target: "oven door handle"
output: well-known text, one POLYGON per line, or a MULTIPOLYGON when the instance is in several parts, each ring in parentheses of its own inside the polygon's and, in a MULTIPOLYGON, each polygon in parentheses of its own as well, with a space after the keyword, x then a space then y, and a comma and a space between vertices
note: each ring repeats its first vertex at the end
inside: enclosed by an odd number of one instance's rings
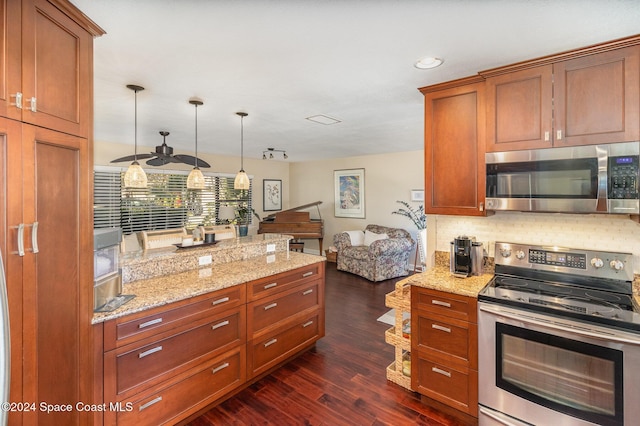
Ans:
POLYGON ((494 305, 481 304, 478 308, 482 311, 492 314, 556 330, 568 332, 572 332, 578 335, 606 341, 612 341, 636 345, 640 345, 640 337, 636 337, 628 333, 617 332, 613 329, 605 331, 594 330, 586 325, 582 326, 578 326, 569 322, 561 321, 554 321, 532 315, 517 312, 494 305))
POLYGON ((502 425, 511 426, 524 426, 529 424, 517 420, 504 414, 497 412, 492 409, 489 409, 480 405, 479 410, 480 414, 490 418, 494 420, 502 425))

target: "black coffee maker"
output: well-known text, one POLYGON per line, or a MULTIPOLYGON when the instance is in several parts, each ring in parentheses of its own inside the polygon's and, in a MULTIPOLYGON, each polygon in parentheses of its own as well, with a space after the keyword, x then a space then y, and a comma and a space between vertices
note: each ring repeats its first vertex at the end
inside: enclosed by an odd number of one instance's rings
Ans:
POLYGON ((473 251, 472 248, 476 237, 460 236, 451 241, 450 264, 450 269, 453 274, 458 276, 465 277, 472 275, 473 261, 472 255, 473 251))

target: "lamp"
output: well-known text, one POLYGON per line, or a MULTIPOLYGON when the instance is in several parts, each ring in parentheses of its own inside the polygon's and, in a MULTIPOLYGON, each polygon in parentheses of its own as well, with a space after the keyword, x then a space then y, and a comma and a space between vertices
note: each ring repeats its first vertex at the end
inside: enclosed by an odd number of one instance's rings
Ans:
POLYGON ((276 152, 281 152, 283 153, 283 157, 284 159, 288 159, 288 155, 287 155, 285 150, 276 149, 272 148, 267 148, 267 150, 263 151, 263 160, 266 160, 267 158, 266 154, 269 153, 269 159, 273 159, 274 158, 273 153, 276 152))
POLYGON ((198 166, 198 155, 197 144, 198 140, 197 133, 197 107, 204 104, 202 101, 196 99, 192 99, 188 102, 195 106, 195 167, 191 171, 188 176, 187 181, 187 189, 191 189, 200 190, 205 188, 205 181, 204 176, 198 166))
POLYGON ((248 176, 244 170, 243 165, 243 122, 244 118, 248 115, 246 112, 237 112, 236 114, 241 117, 241 168, 235 178, 234 183, 234 189, 246 190, 250 189, 250 181, 248 176))
POLYGON ((135 104, 134 127, 134 160, 128 168, 124 176, 124 184, 125 188, 147 188, 147 178, 146 174, 137 161, 137 92, 145 89, 143 87, 135 85, 127 85, 126 87, 134 91, 135 104))
POLYGON ((235 219, 235 210, 233 206, 224 205, 219 207, 218 214, 218 218, 227 222, 225 223, 231 223, 232 220, 235 219))

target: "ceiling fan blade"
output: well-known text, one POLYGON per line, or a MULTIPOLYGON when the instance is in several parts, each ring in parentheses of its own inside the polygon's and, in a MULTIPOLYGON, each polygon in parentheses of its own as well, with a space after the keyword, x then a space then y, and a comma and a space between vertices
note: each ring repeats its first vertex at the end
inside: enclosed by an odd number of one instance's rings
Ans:
MULTIPOLYGON (((181 162, 190 165, 195 166, 196 164, 196 157, 189 155, 182 154, 178 154, 173 156, 181 162)), ((203 160, 199 158, 197 160, 197 167, 210 168, 210 164, 203 160)))
POLYGON ((157 158, 153 158, 147 161, 146 164, 153 166, 161 166, 166 164, 169 162, 165 159, 167 158, 158 157, 157 158))
POLYGON ((111 163, 124 162, 134 161, 136 158, 140 160, 141 159, 145 159, 153 157, 155 155, 147 154, 140 154, 136 155, 133 155, 127 156, 112 160, 111 163))

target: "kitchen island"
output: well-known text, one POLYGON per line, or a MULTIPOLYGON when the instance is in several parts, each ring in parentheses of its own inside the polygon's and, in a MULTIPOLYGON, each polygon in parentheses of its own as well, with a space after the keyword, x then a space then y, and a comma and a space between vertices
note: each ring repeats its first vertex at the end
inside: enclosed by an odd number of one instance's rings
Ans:
POLYGON ((123 261, 123 292, 137 297, 111 313, 95 313, 96 393, 108 409, 95 417, 98 424, 146 424, 177 423, 198 414, 259 379, 310 347, 324 335, 324 257, 287 251, 289 235, 265 234, 223 241, 213 246, 184 249, 171 248, 127 255, 123 261))

